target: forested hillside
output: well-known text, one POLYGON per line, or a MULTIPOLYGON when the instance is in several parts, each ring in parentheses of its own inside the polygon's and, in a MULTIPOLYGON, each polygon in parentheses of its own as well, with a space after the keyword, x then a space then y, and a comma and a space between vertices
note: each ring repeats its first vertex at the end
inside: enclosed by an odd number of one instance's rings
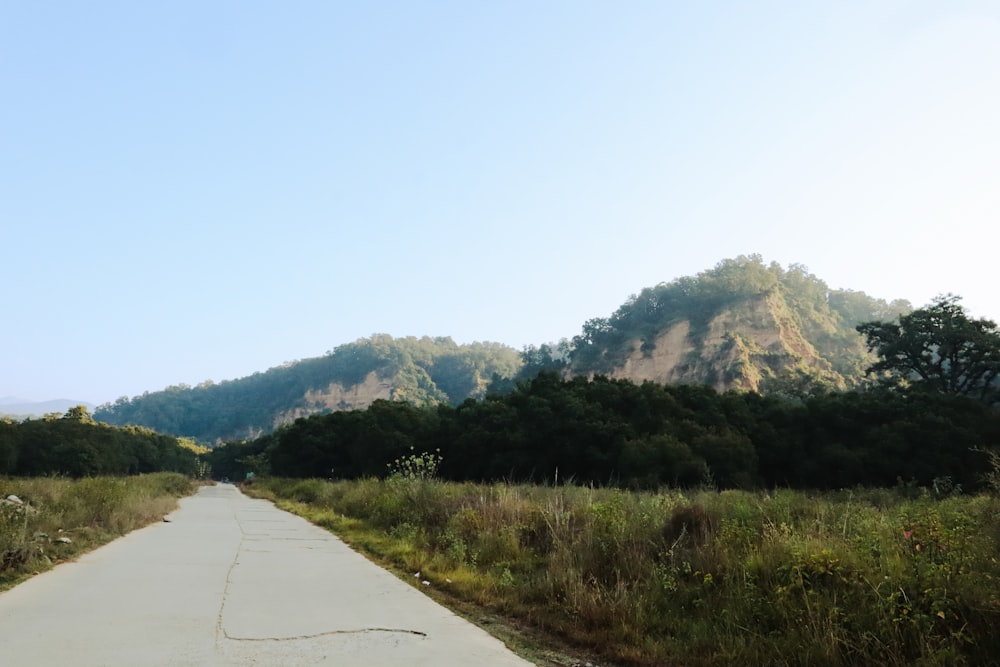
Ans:
POLYGON ((322 357, 302 360, 244 378, 189 387, 181 385, 99 406, 94 417, 112 424, 135 424, 209 443, 257 437, 297 418, 319 413, 365 408, 380 399, 405 401, 416 406, 441 402, 455 405, 466 399, 483 397, 487 391, 504 392, 546 370, 565 377, 605 375, 612 378, 668 384, 706 384, 720 391, 739 389, 803 397, 828 389, 860 387, 873 358, 855 327, 865 321, 890 320, 913 309, 906 301, 887 302, 856 291, 834 289, 802 267, 767 264, 757 255, 723 261, 711 270, 644 289, 631 297, 610 316, 590 319, 575 338, 518 351, 498 343, 457 344, 449 338, 374 336, 338 347, 322 357))
POLYGON ((195 438, 202 442, 255 437, 302 416, 324 412, 365 408, 377 399, 405 401, 415 405, 443 402, 457 403, 469 397, 481 397, 492 379, 514 377, 522 365, 519 352, 498 343, 482 342, 459 345, 448 337, 397 338, 381 334, 340 346, 321 357, 302 360, 239 379, 216 383, 205 382, 195 387, 180 385, 103 405, 96 410, 94 418, 112 424, 139 424, 160 432, 195 438))
MULTIPOLYGON (((913 309, 907 301, 886 302, 855 291, 833 289, 799 264, 784 268, 777 263, 765 264, 758 255, 722 261, 712 270, 645 289, 630 298, 610 316, 590 319, 568 347, 568 374, 601 374, 641 382, 709 384, 719 390, 735 389, 800 394, 822 389, 854 388, 865 380, 864 370, 873 360, 856 328, 861 322, 892 319, 913 309)), ((542 354, 541 365, 551 367, 542 354)))

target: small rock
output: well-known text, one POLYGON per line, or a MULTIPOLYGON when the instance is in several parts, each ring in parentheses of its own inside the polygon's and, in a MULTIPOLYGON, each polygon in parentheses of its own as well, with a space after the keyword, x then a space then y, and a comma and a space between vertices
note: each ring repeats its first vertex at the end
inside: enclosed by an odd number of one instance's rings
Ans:
POLYGON ((6 501, 20 505, 24 503, 18 496, 11 494, 6 497, 6 501))
POLYGON ((418 571, 413 575, 414 577, 419 579, 421 575, 421 572, 418 571))
POLYGON ((72 542, 70 538, 65 536, 61 536, 55 539, 55 543, 71 544, 72 542))
POLYGON ((171 520, 168 516, 164 516, 163 518, 163 522, 169 523, 172 522, 172 518, 171 520))
POLYGON ((427 580, 423 580, 422 583, 422 585, 426 586, 430 586, 432 584, 427 580))
POLYGON ((50 537, 48 533, 39 531, 39 532, 34 532, 33 537, 37 539, 42 538, 46 538, 50 537))

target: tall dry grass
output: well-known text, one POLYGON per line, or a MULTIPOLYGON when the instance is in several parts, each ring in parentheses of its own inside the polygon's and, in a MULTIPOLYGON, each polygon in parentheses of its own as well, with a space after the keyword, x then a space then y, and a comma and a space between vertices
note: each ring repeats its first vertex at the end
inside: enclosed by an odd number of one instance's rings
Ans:
POLYGON ((343 535, 349 542, 429 581, 437 589, 515 617, 627 665, 1000 665, 1000 500, 986 495, 937 497, 932 492, 907 489, 814 494, 785 490, 763 493, 724 491, 637 493, 608 489, 459 484, 398 477, 383 480, 338 481, 258 479, 252 492, 272 498, 343 535))
POLYGON ((175 473, 157 473, 132 477, 98 477, 75 480, 64 478, 0 478, 0 500, 15 495, 22 503, 0 501, 0 590, 15 584, 29 576, 112 540, 133 530, 159 520, 176 507, 177 498, 192 493, 198 484, 189 477, 175 473))

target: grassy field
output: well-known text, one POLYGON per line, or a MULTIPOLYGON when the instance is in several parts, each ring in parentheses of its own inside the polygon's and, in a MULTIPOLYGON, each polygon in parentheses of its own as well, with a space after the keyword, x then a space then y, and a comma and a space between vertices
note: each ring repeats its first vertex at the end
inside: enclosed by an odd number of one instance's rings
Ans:
POLYGON ((723 491, 636 493, 607 489, 446 483, 417 476, 351 481, 260 479, 247 489, 332 530, 356 548, 403 572, 419 573, 432 593, 508 618, 609 663, 628 665, 1000 665, 1000 498, 908 488, 815 494, 786 490, 758 493, 723 491))
POLYGON ((138 528, 160 520, 175 508, 177 499, 194 492, 198 481, 174 472, 130 477, 100 477, 75 480, 64 478, 0 478, 0 591, 7 588, 62 561, 69 560, 138 528), (14 495, 21 503, 2 500, 14 495))

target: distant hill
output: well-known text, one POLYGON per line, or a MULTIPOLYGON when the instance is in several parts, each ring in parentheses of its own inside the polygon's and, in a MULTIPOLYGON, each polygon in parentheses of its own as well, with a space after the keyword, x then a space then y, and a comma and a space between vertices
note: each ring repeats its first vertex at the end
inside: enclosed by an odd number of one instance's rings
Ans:
POLYGON ((134 424, 206 442, 254 438, 302 416, 337 410, 362 409, 379 399, 402 400, 416 404, 453 403, 512 387, 516 381, 536 376, 541 371, 556 371, 566 377, 603 375, 640 382, 708 384, 720 391, 733 389, 802 396, 819 391, 851 388, 865 382, 864 370, 873 360, 855 326, 863 321, 890 320, 913 309, 907 301, 886 302, 855 291, 834 289, 799 265, 783 267, 754 255, 725 260, 709 271, 646 288, 631 297, 610 316, 588 320, 577 337, 518 351, 498 343, 455 344, 450 338, 396 338, 381 334, 340 346, 324 356, 295 362, 241 379, 192 387, 181 385, 100 406, 94 414, 95 419, 113 424, 134 424))
POLYGON ((70 408, 82 405, 92 411, 96 406, 84 401, 68 399, 57 399, 46 401, 28 401, 14 397, 0 398, 0 416, 7 416, 20 419, 32 417, 40 417, 52 413, 64 414, 70 408))
POLYGON ((512 378, 523 365, 518 351, 498 343, 482 342, 460 345, 446 337, 400 338, 379 334, 338 347, 324 356, 294 362, 240 379, 216 383, 207 382, 194 387, 181 385, 99 406, 93 415, 96 420, 116 425, 133 424, 205 442, 255 438, 299 417, 337 410, 362 409, 379 399, 408 401, 415 404, 458 403, 467 398, 482 396, 493 378, 512 378))

